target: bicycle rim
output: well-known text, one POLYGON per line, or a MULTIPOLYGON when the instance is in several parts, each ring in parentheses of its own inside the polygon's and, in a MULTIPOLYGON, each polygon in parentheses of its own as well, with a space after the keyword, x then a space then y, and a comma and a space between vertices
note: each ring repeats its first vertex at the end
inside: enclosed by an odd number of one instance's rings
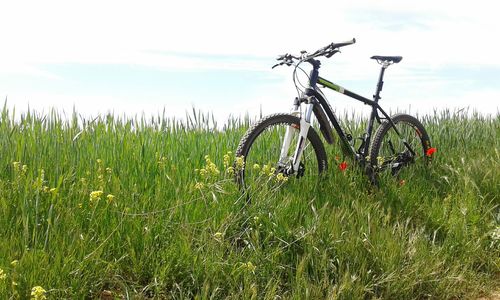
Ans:
POLYGON ((415 165, 423 165, 426 159, 425 153, 425 149, 422 138, 422 133, 417 126, 409 122, 403 120, 396 123, 395 125, 400 134, 399 136, 393 128, 386 131, 382 138, 376 160, 376 166, 381 173, 393 175, 397 175, 403 178, 410 176, 412 171, 409 171, 409 167, 415 165))
POLYGON ((253 139, 245 157, 245 166, 243 172, 243 180, 245 189, 255 191, 263 191, 276 188, 290 181, 296 180, 305 176, 308 177, 319 173, 318 160, 316 156, 314 147, 308 138, 305 142, 304 149, 302 154, 300 166, 298 172, 290 172, 293 158, 299 138, 299 128, 297 124, 292 124, 283 122, 269 125, 263 130, 253 139), (280 155, 287 128, 290 128, 292 136, 289 148, 284 158, 280 160, 280 155))

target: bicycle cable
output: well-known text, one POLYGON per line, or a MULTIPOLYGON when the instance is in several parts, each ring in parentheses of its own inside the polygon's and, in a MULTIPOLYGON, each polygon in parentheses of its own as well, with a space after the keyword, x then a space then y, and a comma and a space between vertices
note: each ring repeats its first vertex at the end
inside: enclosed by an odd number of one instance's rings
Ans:
POLYGON ((304 85, 302 83, 297 73, 297 69, 301 70, 307 78, 309 81, 310 79, 310 77, 304 69, 299 66, 300 63, 296 65, 293 72, 293 80, 297 93, 299 99, 301 95, 307 87, 304 85))

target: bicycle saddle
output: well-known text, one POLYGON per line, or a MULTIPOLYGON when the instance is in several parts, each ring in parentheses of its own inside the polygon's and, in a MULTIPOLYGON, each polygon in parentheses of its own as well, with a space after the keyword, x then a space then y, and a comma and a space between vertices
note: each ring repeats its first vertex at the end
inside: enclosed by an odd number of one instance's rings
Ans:
POLYGON ((374 59, 378 61, 376 62, 385 62, 394 63, 398 63, 402 60, 402 56, 372 56, 371 59, 374 59))

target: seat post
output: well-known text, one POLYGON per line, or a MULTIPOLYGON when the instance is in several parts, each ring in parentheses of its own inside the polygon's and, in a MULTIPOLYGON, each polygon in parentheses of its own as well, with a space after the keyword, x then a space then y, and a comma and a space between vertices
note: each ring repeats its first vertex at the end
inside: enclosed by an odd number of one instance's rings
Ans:
POLYGON ((381 100, 380 93, 382 91, 383 85, 383 79, 385 71, 389 64, 388 64, 384 62, 382 65, 378 81, 375 95, 374 96, 373 95, 375 103, 376 101, 377 103, 380 98, 381 100))
MULTIPOLYGON (((373 129, 374 123, 375 118, 380 125, 381 121, 379 115, 378 117, 377 108, 378 103, 372 107, 372 110, 368 125, 367 130, 364 137, 364 143, 360 146, 363 148, 363 152, 362 152, 364 156, 368 155, 370 141, 373 129)), ((374 102, 377 103, 380 98, 380 93, 382 90, 383 84, 383 80, 385 69, 391 64, 387 62, 381 62, 382 67, 379 76, 376 92, 374 96, 374 102)))

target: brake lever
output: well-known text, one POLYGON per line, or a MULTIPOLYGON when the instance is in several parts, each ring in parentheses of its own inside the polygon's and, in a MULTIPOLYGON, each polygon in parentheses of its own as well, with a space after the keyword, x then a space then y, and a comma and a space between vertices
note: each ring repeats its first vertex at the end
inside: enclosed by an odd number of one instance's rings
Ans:
POLYGON ((292 59, 285 59, 287 60, 278 63, 273 66, 272 69, 273 69, 278 66, 285 65, 290 66, 294 64, 292 63, 294 63, 292 59))
MULTIPOLYGON (((287 53, 288 54, 278 56, 276 59, 276 60, 281 61, 278 63, 271 67, 273 69, 278 66, 284 65, 285 63, 288 67, 289 66, 293 65, 294 61, 294 59, 297 60, 303 59, 295 56, 287 53)), ((305 51, 301 51, 301 55, 304 55, 305 51)))
POLYGON ((285 64, 282 62, 281 62, 279 63, 278 63, 273 66, 272 67, 273 70, 275 67, 285 64))
POLYGON ((340 50, 336 49, 334 50, 332 50, 328 52, 325 56, 325 57, 329 58, 335 54, 341 52, 340 50))

